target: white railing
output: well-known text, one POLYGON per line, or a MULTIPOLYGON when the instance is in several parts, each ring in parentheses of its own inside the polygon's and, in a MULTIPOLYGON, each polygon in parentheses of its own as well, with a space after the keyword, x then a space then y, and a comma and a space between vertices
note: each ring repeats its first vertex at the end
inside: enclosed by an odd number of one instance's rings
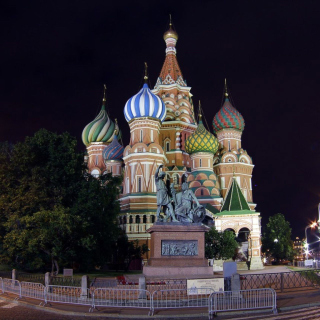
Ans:
POLYGON ((88 305, 92 306, 92 300, 89 296, 89 289, 88 289, 84 292, 81 287, 61 286, 54 285, 50 285, 46 287, 45 294, 45 304, 52 302, 66 303, 75 304, 88 305))
POLYGON ((222 312, 239 310, 243 310, 266 309, 271 308, 273 313, 275 314, 277 313, 276 304, 276 293, 274 289, 268 288, 259 289, 243 290, 235 291, 215 292, 210 295, 209 302, 209 319, 212 319, 213 315, 218 312, 222 312))
POLYGON ((20 282, 21 288, 21 293, 22 297, 35 298, 33 299, 45 300, 45 286, 39 283, 29 282, 20 282))
POLYGON ((154 314, 155 309, 161 309, 184 308, 194 308, 198 307, 203 308, 209 308, 209 299, 210 295, 215 291, 210 288, 192 288, 190 289, 174 289, 154 291, 152 295, 152 306, 150 315, 154 314))
POLYGON ((3 293, 11 293, 15 294, 19 296, 19 297, 15 299, 17 299, 22 297, 21 292, 21 286, 19 281, 17 280, 15 280, 4 278, 2 280, 2 289, 3 293))
POLYGON ((98 288, 93 291, 92 298, 92 306, 89 311, 93 312, 94 309, 97 309, 98 306, 103 307, 118 307, 145 308, 151 310, 152 304, 152 297, 149 291, 140 289, 128 289, 98 288))
POLYGON ((61 286, 51 285, 44 287, 41 283, 23 282, 4 278, 0 278, 0 290, 4 293, 12 293, 18 295, 18 298, 26 297, 43 300, 45 305, 51 302, 85 305, 90 306, 89 312, 100 307, 116 307, 123 308, 125 307, 149 309, 149 315, 154 315, 155 309, 190 308, 208 308, 209 320, 218 312, 234 311, 238 310, 271 309, 276 315, 276 292, 270 288, 220 292, 215 292, 210 288, 172 289, 154 291, 152 295, 148 290, 134 289, 102 288, 97 288, 91 291, 91 298, 89 289, 84 290, 80 287, 61 286))

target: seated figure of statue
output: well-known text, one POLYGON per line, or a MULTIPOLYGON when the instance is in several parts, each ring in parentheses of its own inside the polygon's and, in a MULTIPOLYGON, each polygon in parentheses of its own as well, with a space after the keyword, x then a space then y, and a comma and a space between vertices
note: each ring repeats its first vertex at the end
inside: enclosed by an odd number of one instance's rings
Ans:
POLYGON ((205 210, 203 206, 199 202, 192 190, 188 189, 188 184, 186 181, 186 177, 183 177, 185 181, 182 182, 182 192, 176 193, 172 183, 171 186, 171 191, 173 199, 175 206, 175 214, 177 219, 182 222, 200 222, 204 219, 205 215, 205 210))

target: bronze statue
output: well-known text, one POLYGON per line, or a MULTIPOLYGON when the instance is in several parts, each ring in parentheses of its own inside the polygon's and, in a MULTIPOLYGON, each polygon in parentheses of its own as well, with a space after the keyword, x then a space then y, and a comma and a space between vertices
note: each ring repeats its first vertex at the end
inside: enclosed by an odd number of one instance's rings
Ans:
POLYGON ((184 222, 195 223, 202 222, 205 216, 205 209, 199 202, 192 190, 188 189, 187 176, 185 173, 182 177, 182 191, 177 194, 175 190, 173 184, 171 184, 170 189, 171 189, 172 199, 170 198, 168 190, 163 180, 165 176, 164 172, 158 173, 163 166, 164 165, 160 165, 157 169, 155 175, 155 180, 157 192, 157 212, 156 216, 158 221, 167 221, 171 217, 173 222, 184 222), (161 210, 162 206, 166 208, 163 220, 160 215, 161 210), (171 202, 172 202, 173 200, 173 206, 171 202))
POLYGON ((171 191, 173 196, 173 200, 175 205, 175 213, 178 220, 182 222, 200 222, 204 219, 205 215, 205 210, 203 206, 199 202, 192 190, 188 189, 187 177, 185 173, 182 177, 182 192, 176 193, 172 183, 171 186, 171 191))
POLYGON ((157 221, 161 221, 162 219, 160 216, 161 209, 164 205, 166 208, 164 220, 166 221, 169 217, 172 217, 172 221, 177 221, 176 217, 175 217, 173 209, 166 185, 165 184, 163 180, 165 176, 164 172, 159 173, 160 169, 164 165, 160 165, 157 169, 155 175, 155 181, 157 193, 157 214, 156 212, 157 221))

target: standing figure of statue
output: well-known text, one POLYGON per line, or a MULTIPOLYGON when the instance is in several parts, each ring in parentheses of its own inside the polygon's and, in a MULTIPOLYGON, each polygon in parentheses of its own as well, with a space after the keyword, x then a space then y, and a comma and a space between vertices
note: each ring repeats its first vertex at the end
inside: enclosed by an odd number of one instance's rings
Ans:
POLYGON ((175 213, 179 221, 184 222, 200 222, 204 219, 205 215, 205 210, 203 206, 199 202, 193 191, 188 188, 186 173, 182 177, 182 184, 181 186, 182 192, 176 193, 172 183, 171 186, 171 191, 173 198, 175 206, 175 213))
POLYGON ((164 207, 166 208, 164 221, 165 220, 167 220, 170 216, 172 219, 172 221, 179 221, 175 218, 174 212, 168 192, 167 188, 164 181, 163 180, 165 176, 164 172, 159 173, 160 169, 164 166, 160 165, 157 169, 155 175, 155 181, 157 193, 157 214, 156 212, 157 221, 161 221, 162 220, 160 216, 161 208, 164 207))

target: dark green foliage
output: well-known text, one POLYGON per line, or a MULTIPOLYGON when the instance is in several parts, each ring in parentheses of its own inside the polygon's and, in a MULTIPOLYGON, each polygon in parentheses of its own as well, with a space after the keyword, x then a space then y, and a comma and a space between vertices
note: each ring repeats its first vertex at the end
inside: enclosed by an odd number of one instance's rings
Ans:
POLYGON ((293 243, 291 239, 291 233, 290 222, 286 221, 284 215, 280 213, 271 216, 264 232, 262 240, 262 251, 268 256, 272 256, 277 262, 281 259, 292 260, 293 258, 293 243))
POLYGON ((86 173, 86 169, 83 163, 83 154, 76 151, 76 140, 66 133, 59 135, 45 130, 41 130, 32 137, 27 137, 24 142, 18 143, 12 146, 6 143, 0 144, 0 239, 1 261, 19 268, 32 270, 44 268, 49 262, 57 266, 61 264, 69 267, 75 265, 85 269, 106 263, 112 252, 112 247, 118 236, 118 228, 115 221, 119 210, 119 204, 117 200, 121 178, 115 178, 110 174, 103 175, 99 180, 86 173))
POLYGON ((238 244, 232 231, 218 232, 214 226, 205 234, 205 255, 207 259, 222 259, 224 260, 232 258, 235 254, 238 244))

